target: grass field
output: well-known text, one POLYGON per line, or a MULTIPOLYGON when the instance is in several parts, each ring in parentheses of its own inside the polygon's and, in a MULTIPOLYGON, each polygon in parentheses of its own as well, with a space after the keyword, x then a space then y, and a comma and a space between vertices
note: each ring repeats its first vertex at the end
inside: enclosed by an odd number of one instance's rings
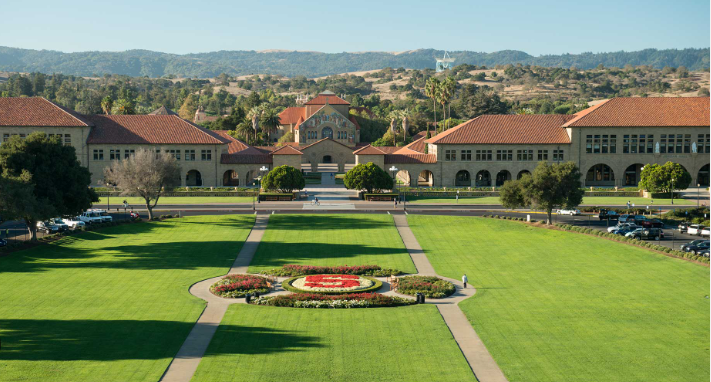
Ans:
POLYGON ((709 381, 709 268, 681 260, 669 258, 643 249, 584 235, 527 226, 521 223, 480 218, 421 216, 409 215, 408 221, 438 274, 459 279, 465 272, 478 294, 459 304, 490 352, 510 381, 709 381))
POLYGON ((254 216, 224 216, 194 217, 156 222, 117 226, 66 238, 54 243, 0 257, 0 336, 2 343, 0 354, 0 381, 158 381, 204 309, 204 301, 190 295, 187 288, 197 281, 223 274, 228 270, 240 249, 254 221, 254 216))
MULTIPOLYGON (((201 196, 171 197, 168 196, 159 198, 158 208, 162 205, 181 204, 199 204, 222 203, 228 203, 232 204, 241 203, 252 203, 253 199, 252 197, 230 197, 208 196, 201 196)), ((120 204, 125 200, 133 207, 145 207, 145 199, 138 197, 111 197, 111 205, 116 205, 120 204)), ((94 208, 101 208, 106 206, 107 198, 100 198, 99 202, 94 204, 94 208)))
POLYGON ((386 268, 395 268, 407 273, 415 273, 416 269, 404 246, 390 215, 350 214, 337 215, 277 214, 270 217, 267 229, 249 268, 250 273, 278 267, 287 264, 318 265, 355 265, 374 264, 386 268))
POLYGON ((472 372, 435 306, 427 305, 393 308, 355 309, 310 309, 266 307, 237 304, 230 307, 208 349, 192 381, 245 381, 309 381, 475 381, 472 372))
MULTIPOLYGON (((628 201, 632 202, 637 207, 643 207, 657 205, 671 205, 671 199, 654 199, 652 204, 651 199, 640 197, 584 197, 582 205, 601 206, 625 206, 628 201)), ((457 204, 455 197, 444 198, 409 197, 407 201, 413 204, 457 204)), ((459 198, 459 204, 488 205, 496 205, 500 204, 499 197, 493 196, 489 197, 465 198, 459 198)), ((697 205, 696 200, 678 199, 674 199, 674 205, 697 205)))

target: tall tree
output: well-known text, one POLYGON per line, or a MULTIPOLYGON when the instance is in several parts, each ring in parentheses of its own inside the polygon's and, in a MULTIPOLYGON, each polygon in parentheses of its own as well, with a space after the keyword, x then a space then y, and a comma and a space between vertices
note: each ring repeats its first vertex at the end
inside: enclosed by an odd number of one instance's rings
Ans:
POLYGON ((262 128, 264 133, 268 135, 268 137, 278 131, 278 129, 281 124, 279 113, 273 108, 264 108, 262 113, 260 117, 261 121, 262 128))
MULTIPOLYGON (((433 77, 427 79, 425 86, 425 95, 433 100, 433 104, 434 120, 435 132, 437 127, 436 108, 437 99, 438 99, 440 83, 439 80, 433 77)), ((429 135, 429 123, 426 130, 429 135)))
POLYGON ((380 167, 371 162, 365 164, 361 163, 355 166, 344 175, 344 184, 347 189, 362 190, 366 190, 367 193, 373 193, 373 191, 378 191, 386 189, 392 189, 393 185, 393 180, 389 174, 380 167))
MULTIPOLYGON (((454 77, 448 76, 440 85, 439 94, 440 102, 443 108, 443 113, 445 121, 445 130, 449 128, 448 123, 449 123, 445 106, 450 103, 456 89, 456 85, 457 83, 454 77)), ((451 118, 451 115, 448 117, 451 118)))
POLYGON ((547 214, 547 224, 551 223, 553 209, 557 207, 574 208, 581 204, 584 192, 581 188, 580 178, 581 174, 573 162, 558 164, 549 164, 545 162, 540 162, 534 171, 532 175, 525 175, 519 180, 509 180, 500 189, 500 201, 505 208, 517 208, 524 207, 544 210, 547 214))
POLYGON ((263 109, 259 106, 255 106, 250 109, 250 110, 247 115, 247 116, 251 121, 253 132, 254 138, 255 143, 256 141, 259 128, 260 119, 262 112, 263 109))
POLYGON ((182 105, 178 111, 180 118, 190 121, 193 121, 195 117, 195 113, 197 110, 197 103, 194 98, 196 97, 191 94, 186 97, 182 105))
POLYGON ((287 165, 283 165, 275 168, 268 172, 264 177, 262 181, 262 187, 267 190, 277 190, 281 192, 289 193, 295 190, 302 190, 305 186, 305 180, 301 172, 295 168, 287 165))
POLYGON ((36 240, 36 225, 38 221, 64 215, 76 215, 91 207, 92 203, 98 201, 97 195, 91 188, 91 173, 78 162, 74 147, 64 145, 58 137, 49 138, 45 133, 36 132, 23 139, 16 136, 0 145, 0 169, 2 173, 2 188, 0 192, 0 206, 5 219, 23 219, 30 230, 32 240, 36 240))
POLYGON ((112 113, 111 112, 113 107, 113 100, 111 96, 107 96, 102 99, 101 103, 101 107, 104 113, 104 114, 108 115, 112 113))
POLYGON ((691 176, 685 168, 679 164, 671 162, 667 162, 663 165, 655 164, 648 164, 643 167, 639 187, 643 188, 651 192, 669 193, 671 197, 671 202, 673 205, 674 191, 686 189, 690 186, 692 180, 691 176))
POLYGON ((107 182, 115 185, 122 190, 121 195, 128 195, 139 196, 143 198, 149 215, 149 219, 153 219, 153 209, 157 204, 160 198, 166 190, 181 185, 181 170, 175 158, 171 155, 165 152, 159 155, 152 151, 144 149, 138 149, 135 154, 127 159, 113 162, 109 168, 105 169, 104 178, 107 182))

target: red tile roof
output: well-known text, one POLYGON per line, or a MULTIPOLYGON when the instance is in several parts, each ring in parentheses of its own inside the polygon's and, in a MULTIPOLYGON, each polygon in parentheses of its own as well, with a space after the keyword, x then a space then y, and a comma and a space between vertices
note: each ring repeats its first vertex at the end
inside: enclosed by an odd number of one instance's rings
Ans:
POLYGON ((302 151, 305 149, 310 147, 321 143, 327 140, 329 140, 335 143, 343 146, 350 149, 353 149, 353 147, 349 146, 346 145, 331 138, 323 138, 315 142, 305 146, 300 146, 300 150, 302 151))
MULTIPOLYGON (((412 137, 413 141, 409 144, 405 146, 400 150, 397 153, 403 149, 407 149, 415 152, 424 153, 426 143, 425 143, 427 131, 422 131, 417 133, 412 137)), ((435 131, 431 131, 431 137, 433 137, 438 133, 435 131)))
POLYGON ((482 115, 439 134, 425 142, 437 144, 566 144, 570 143, 569 137, 562 125, 574 117, 570 115, 482 115))
POLYGON ((437 163, 437 159, 435 154, 387 154, 384 158, 384 164, 433 164, 437 163))
POLYGON ((302 119, 305 118, 306 111, 306 107, 288 107, 279 114, 281 125, 293 124, 297 123, 300 118, 302 119))
POLYGON ((350 105, 348 102, 339 97, 334 94, 327 94, 323 93, 305 103, 305 105, 322 105, 326 104, 337 105, 350 105))
POLYGON ((301 155, 304 154, 300 151, 291 146, 287 145, 285 145, 277 149, 272 152, 272 155, 301 155))
POLYGON ((376 147, 369 145, 368 145, 353 152, 354 155, 385 155, 385 152, 376 147))
POLYGON ((220 164, 267 164, 272 163, 272 159, 271 155, 261 154, 256 155, 246 154, 221 154, 220 164))
POLYGON ((95 125, 90 134, 87 143, 94 144, 229 144, 231 141, 213 132, 193 124, 174 115, 95 115, 84 117, 95 125))
POLYGON ((229 135, 227 130, 217 130, 213 131, 221 137, 229 141, 228 148, 228 153, 233 154, 251 148, 250 146, 240 140, 229 135))
POLYGON ((90 126, 91 123, 82 116, 75 112, 53 103, 42 97, 0 97, 0 126, 35 127, 83 127, 90 126))
POLYGON ((710 126, 710 97, 659 97, 657 98, 614 98, 578 113, 575 117, 563 126, 567 127, 656 127, 679 126, 710 126))

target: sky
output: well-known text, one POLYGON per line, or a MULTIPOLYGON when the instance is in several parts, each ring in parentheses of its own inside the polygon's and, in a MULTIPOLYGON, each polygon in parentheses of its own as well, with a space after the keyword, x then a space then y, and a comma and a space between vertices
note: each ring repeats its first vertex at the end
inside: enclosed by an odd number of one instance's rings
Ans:
POLYGON ((0 34, 0 46, 73 52, 82 51, 122 51, 132 49, 144 49, 177 54, 230 50, 257 50, 278 49, 329 52, 388 51, 396 52, 424 48, 489 52, 511 49, 523 51, 533 55, 591 52, 631 51, 649 48, 704 48, 710 46, 710 0, 526 1, 512 0, 503 2, 454 0, 406 1, 288 1, 284 0, 254 1, 219 0, 185 1, 126 0, 109 2, 100 0, 3 0, 0 34))

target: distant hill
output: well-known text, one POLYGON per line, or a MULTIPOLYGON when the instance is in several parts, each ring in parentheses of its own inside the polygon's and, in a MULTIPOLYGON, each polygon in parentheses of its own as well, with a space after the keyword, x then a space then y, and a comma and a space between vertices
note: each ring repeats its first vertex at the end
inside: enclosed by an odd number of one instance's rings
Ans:
MULTIPOLYGON (((222 51, 181 55, 142 50, 133 50, 122 52, 88 52, 66 53, 55 51, 0 47, 0 71, 58 73, 85 76, 97 74, 122 74, 132 76, 161 77, 167 75, 182 77, 205 78, 214 77, 222 73, 241 75, 257 73, 279 74, 289 76, 303 75, 309 77, 316 77, 341 73, 379 69, 386 67, 421 69, 434 67, 434 58, 443 56, 443 50, 423 49, 399 53, 380 52, 334 53, 285 51, 222 51)), ((448 52, 456 60, 455 64, 467 63, 472 65, 527 64, 551 67, 590 69, 602 64, 607 67, 622 67, 626 65, 650 65, 656 68, 685 66, 692 71, 709 68, 709 48, 671 49, 662 50, 650 49, 633 52, 587 53, 577 54, 549 55, 535 57, 520 51, 507 50, 490 53, 466 51, 448 52)))

